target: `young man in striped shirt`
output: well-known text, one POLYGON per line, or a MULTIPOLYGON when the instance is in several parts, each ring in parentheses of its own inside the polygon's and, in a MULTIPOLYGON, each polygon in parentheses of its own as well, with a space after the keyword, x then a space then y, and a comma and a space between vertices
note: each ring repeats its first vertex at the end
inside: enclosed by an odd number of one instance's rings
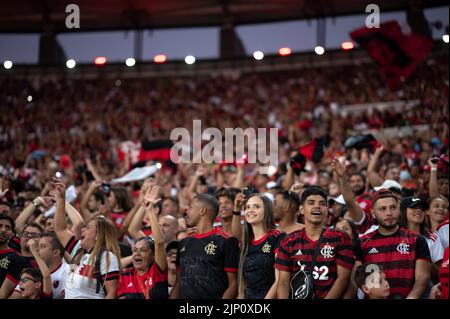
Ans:
POLYGON ((360 243, 356 248, 356 257, 359 262, 366 263, 373 263, 382 265, 390 286, 390 298, 403 298, 416 299, 421 298, 427 288, 430 277, 431 264, 430 257, 430 252, 425 238, 421 235, 400 227, 398 223, 400 215, 400 209, 399 200, 396 194, 383 188, 372 195, 372 207, 374 214, 380 228, 360 237, 360 243))

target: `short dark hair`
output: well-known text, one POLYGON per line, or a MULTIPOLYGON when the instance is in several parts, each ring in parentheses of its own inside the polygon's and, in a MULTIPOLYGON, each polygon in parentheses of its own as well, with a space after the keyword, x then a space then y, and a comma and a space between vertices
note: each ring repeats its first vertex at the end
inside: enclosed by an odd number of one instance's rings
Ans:
POLYGON ((172 203, 176 205, 177 208, 179 208, 179 203, 178 199, 171 197, 165 197, 162 202, 166 200, 168 200, 172 202, 172 203))
POLYGON ((42 234, 44 230, 43 230, 42 226, 34 222, 31 223, 27 224, 26 224, 23 229, 24 230, 29 227, 32 227, 37 228, 40 232, 42 234))
POLYGON ((63 257, 65 252, 65 250, 61 243, 57 237, 54 233, 50 233, 46 232, 41 235, 41 239, 43 237, 48 237, 51 239, 50 241, 53 250, 58 250, 60 253, 61 257, 63 257))
POLYGON ((155 247, 154 240, 153 241, 150 237, 144 236, 142 237, 141 237, 135 241, 135 244, 140 241, 146 242, 145 243, 149 245, 150 250, 154 252, 155 251, 155 247))
POLYGON ((5 214, 0 214, 0 220, 8 220, 10 224, 12 229, 11 229, 14 233, 15 231, 15 223, 12 217, 9 216, 5 214))
POLYGON ((355 271, 355 281, 357 285, 358 289, 359 288, 366 284, 366 281, 369 276, 373 274, 373 272, 367 271, 368 266, 373 265, 378 267, 380 271, 380 273, 383 272, 383 267, 380 265, 372 263, 367 263, 358 266, 355 271))
POLYGON ((281 191, 276 194, 282 196, 283 200, 289 201, 290 204, 292 204, 291 207, 295 207, 295 211, 298 211, 298 209, 301 203, 301 200, 297 193, 296 193, 292 191, 281 191))
POLYGON ((96 192, 95 190, 93 194, 92 194, 97 202, 101 202, 101 204, 105 204, 106 198, 105 200, 105 195, 101 192, 97 190, 96 192))
POLYGON ((234 202, 236 196, 241 190, 238 188, 231 187, 227 188, 223 187, 216 191, 215 196, 218 201, 220 197, 226 197, 230 199, 230 200, 234 202))
POLYGON ((39 268, 26 268, 22 270, 22 274, 27 274, 29 275, 35 280, 42 283, 43 279, 43 276, 39 268))
POLYGON ((318 195, 324 198, 327 203, 327 194, 325 190, 321 187, 316 185, 313 185, 308 187, 303 191, 300 204, 303 205, 308 197, 314 195, 318 195))
POLYGON ((212 212, 214 212, 214 219, 217 215, 219 210, 219 205, 217 200, 214 196, 207 194, 198 194, 194 199, 200 202, 206 206, 212 212))
POLYGON ((359 176, 363 181, 365 185, 366 183, 366 177, 360 172, 353 172, 350 176, 350 178, 354 176, 359 176))

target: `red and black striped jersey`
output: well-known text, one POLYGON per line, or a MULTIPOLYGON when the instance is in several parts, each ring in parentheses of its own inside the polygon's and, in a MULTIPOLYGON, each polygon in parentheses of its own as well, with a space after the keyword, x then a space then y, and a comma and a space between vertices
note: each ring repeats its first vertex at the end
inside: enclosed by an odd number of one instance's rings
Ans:
POLYGON ((148 299, 168 299, 168 294, 167 271, 162 272, 157 265, 153 262, 148 271, 141 276, 135 268, 130 268, 123 270, 120 276, 117 294, 118 298, 125 297, 128 299, 147 299, 146 295, 148 292, 148 299))
POLYGON ((6 278, 7 278, 15 284, 17 284, 20 278, 21 273, 22 269, 26 267, 26 262, 25 258, 21 256, 11 248, 6 248, 8 249, 0 250, 0 288, 6 278))
POLYGON ((359 244, 356 248, 357 252, 357 259, 364 263, 374 263, 382 266, 390 286, 391 297, 398 296, 406 298, 414 284, 415 278, 415 269, 416 261, 421 259, 430 261, 430 252, 426 240, 422 235, 415 233, 403 228, 399 228, 398 231, 391 235, 383 235, 379 233, 378 229, 365 235, 360 238, 359 244))
POLYGON ((9 240, 8 245, 8 246, 18 253, 19 255, 21 254, 20 237, 16 234, 9 240))
POLYGON ((180 299, 221 299, 225 291, 228 287, 228 281, 227 272, 236 273, 238 269, 239 261, 239 249, 237 239, 219 228, 216 228, 209 232, 202 234, 197 234, 184 238, 179 245, 177 255, 177 263, 180 287, 180 299))
POLYGON ((275 263, 275 267, 281 271, 290 272, 292 277, 297 271, 303 268, 312 272, 314 280, 314 292, 317 297, 324 298, 332 287, 337 277, 337 265, 351 270, 355 262, 355 258, 353 252, 352 242, 347 233, 327 228, 322 235, 319 251, 316 257, 316 261, 313 270, 312 267, 313 256, 319 241, 314 241, 307 237, 306 230, 299 230, 289 234, 281 242, 275 263))
POLYGON ((447 247, 444 252, 444 256, 440 267, 439 273, 439 277, 441 285, 441 294, 440 299, 449 299, 449 247, 447 247))

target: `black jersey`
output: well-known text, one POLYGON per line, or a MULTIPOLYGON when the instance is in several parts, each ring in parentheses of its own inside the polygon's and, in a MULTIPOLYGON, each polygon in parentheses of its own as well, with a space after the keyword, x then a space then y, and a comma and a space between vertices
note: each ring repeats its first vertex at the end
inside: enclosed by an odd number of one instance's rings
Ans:
POLYGON ((243 262, 243 275, 245 282, 245 299, 263 299, 275 281, 275 271, 274 266, 275 258, 280 242, 285 235, 285 234, 277 230, 270 230, 267 234, 257 241, 253 239, 243 262))
POLYGON ((13 250, 13 249, 9 248, 4 250, 0 250, 0 287, 1 287, 6 277, 7 278, 17 285, 18 281, 19 281, 22 270, 25 267, 26 263, 25 259, 19 255, 13 250))
POLYGON ((227 272, 237 273, 239 258, 239 249, 237 239, 233 237, 219 228, 215 228, 210 232, 203 234, 195 235, 185 238, 180 242, 177 255, 177 267, 179 271, 180 299, 220 299, 228 286, 227 272))

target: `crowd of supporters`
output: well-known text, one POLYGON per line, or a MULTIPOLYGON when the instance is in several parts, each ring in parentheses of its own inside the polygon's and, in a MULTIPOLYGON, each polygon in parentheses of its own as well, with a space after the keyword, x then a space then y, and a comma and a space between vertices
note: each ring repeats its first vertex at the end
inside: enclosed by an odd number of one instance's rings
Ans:
POLYGON ((448 298, 448 56, 430 56, 398 90, 387 90, 375 65, 338 66, 290 71, 187 78, 70 80, 62 77, 43 77, 37 82, 2 79, 0 102, 0 298, 138 298, 153 299, 176 298, 331 298, 448 298), (111 185, 111 180, 127 173, 132 167, 131 154, 118 154, 119 144, 124 141, 168 140, 172 128, 184 127, 191 131, 193 118, 201 120, 203 127, 279 128, 279 154, 277 171, 260 175, 259 164, 235 163, 162 165, 149 179, 111 185), (320 160, 308 161, 301 171, 295 171, 292 159, 299 147, 325 135, 328 141, 320 160), (399 101, 401 107, 355 113, 341 113, 343 105, 399 101), (358 149, 345 146, 349 137, 368 132, 377 133, 378 145, 358 149), (385 128, 410 127, 411 133, 394 136, 383 134, 385 128), (414 129, 421 124, 425 129, 414 129))

